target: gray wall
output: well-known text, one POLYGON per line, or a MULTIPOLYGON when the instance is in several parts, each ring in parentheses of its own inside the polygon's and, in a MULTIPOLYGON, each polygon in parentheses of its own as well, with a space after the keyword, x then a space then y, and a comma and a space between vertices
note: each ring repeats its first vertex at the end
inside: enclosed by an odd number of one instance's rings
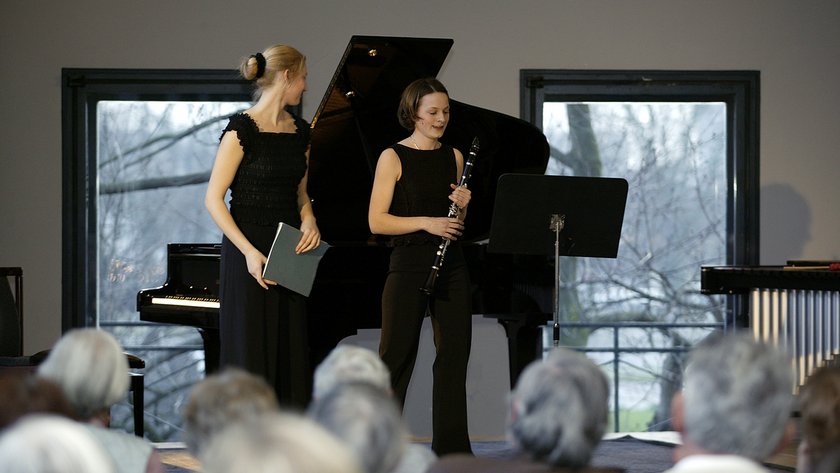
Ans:
MULTIPOLYGON (((0 5, 0 108, 4 113, 0 143, 0 266, 23 266, 26 277, 26 352, 48 348, 60 334, 61 254, 61 134, 60 75, 62 67, 107 68, 232 68, 242 56, 279 41, 295 45, 309 57, 309 88, 303 116, 310 120, 347 42, 352 34, 451 37, 456 42, 439 76, 457 100, 518 116, 518 75, 521 68, 611 69, 744 69, 761 71, 761 108, 762 264, 775 264, 790 258, 840 258, 840 222, 834 208, 840 194, 837 152, 840 147, 840 93, 837 82, 840 72, 840 3, 836 0, 557 0, 533 1, 395 0, 311 1, 143 0, 1 0, 0 5)), ((475 341, 504 356, 503 335, 495 334, 475 341)))

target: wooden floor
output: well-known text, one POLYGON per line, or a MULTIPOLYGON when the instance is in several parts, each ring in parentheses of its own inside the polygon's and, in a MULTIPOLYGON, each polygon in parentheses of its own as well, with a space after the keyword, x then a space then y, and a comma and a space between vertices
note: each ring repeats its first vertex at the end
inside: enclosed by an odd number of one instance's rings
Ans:
MULTIPOLYGON (((596 452, 593 462, 594 466, 623 466, 627 473, 660 473, 670 467, 673 463, 671 458, 674 445, 679 442, 678 434, 671 432, 610 434, 596 452)), ((156 444, 168 473, 188 473, 201 471, 200 463, 187 452, 182 443, 156 444)), ((795 471, 797 442, 789 446, 766 462, 773 473, 795 471)), ((504 456, 506 445, 504 441, 489 441, 485 442, 473 442, 473 448, 476 455, 489 457, 504 456)))
POLYGON ((184 470, 201 472, 200 463, 188 453, 184 451, 176 452, 162 452, 162 458, 165 465, 179 468, 184 470))
POLYGON ((796 467, 796 456, 797 446, 789 446, 778 454, 772 457, 767 463, 770 465, 775 466, 794 471, 796 467))
POLYGON ((797 454, 800 438, 799 430, 797 425, 797 432, 792 443, 786 447, 779 453, 770 458, 767 463, 772 466, 790 470, 794 472, 796 468, 797 454))

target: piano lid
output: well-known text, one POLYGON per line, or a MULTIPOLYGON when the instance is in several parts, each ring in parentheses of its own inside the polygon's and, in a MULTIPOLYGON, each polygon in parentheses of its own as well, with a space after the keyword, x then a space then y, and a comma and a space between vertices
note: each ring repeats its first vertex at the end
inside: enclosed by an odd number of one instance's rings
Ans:
MULTIPOLYGON (((396 114, 400 97, 406 86, 418 78, 437 76, 453 44, 452 39, 352 36, 312 122, 308 189, 323 238, 334 245, 367 244, 371 239, 367 218, 369 199, 377 160, 382 150, 407 136, 408 132, 399 125, 396 114)), ((507 172, 544 172, 550 152, 543 133, 529 123, 506 115, 459 102, 450 97, 451 112, 449 125, 442 141, 466 153, 474 137, 480 138, 480 148, 470 184, 474 196, 468 213, 465 236, 467 240, 485 237, 489 231, 497 178, 507 172)))

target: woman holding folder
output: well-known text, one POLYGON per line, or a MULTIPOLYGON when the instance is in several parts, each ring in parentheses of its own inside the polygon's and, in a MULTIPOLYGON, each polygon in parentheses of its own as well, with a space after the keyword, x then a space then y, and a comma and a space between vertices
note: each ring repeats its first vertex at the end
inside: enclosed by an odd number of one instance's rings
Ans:
POLYGON ((305 89, 307 72, 305 58, 298 50, 286 45, 274 45, 243 60, 239 71, 245 79, 256 81, 255 103, 250 109, 232 116, 222 134, 205 198, 205 204, 214 221, 223 232, 220 273, 220 305, 221 365, 237 366, 264 377, 275 389, 281 404, 302 408, 307 401, 309 377, 305 297, 261 277, 279 221, 301 229, 303 234, 295 250, 298 254, 319 247, 320 235, 306 188, 310 129, 307 122, 285 110, 286 106, 297 106, 305 89), (229 188, 231 193, 229 210, 223 199, 229 188))

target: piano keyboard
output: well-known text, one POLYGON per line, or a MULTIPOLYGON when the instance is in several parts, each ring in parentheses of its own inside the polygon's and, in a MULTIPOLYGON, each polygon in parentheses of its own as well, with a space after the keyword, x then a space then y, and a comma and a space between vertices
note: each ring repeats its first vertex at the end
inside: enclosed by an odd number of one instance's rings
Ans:
POLYGON ((176 296, 170 296, 166 297, 153 297, 150 302, 154 305, 178 306, 185 307, 195 307, 202 308, 219 309, 220 304, 218 299, 196 297, 176 296))

